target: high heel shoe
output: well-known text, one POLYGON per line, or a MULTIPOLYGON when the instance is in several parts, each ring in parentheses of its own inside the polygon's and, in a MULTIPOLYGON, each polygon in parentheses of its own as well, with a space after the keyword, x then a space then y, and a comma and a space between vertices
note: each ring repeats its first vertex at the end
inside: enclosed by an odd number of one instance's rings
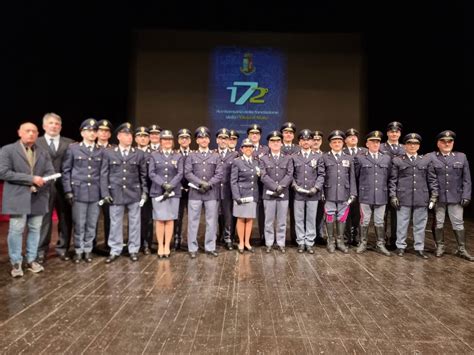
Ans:
POLYGON ((242 254, 244 253, 244 249, 242 248, 243 249, 239 248, 238 247, 238 251, 241 255, 242 254))
POLYGON ((255 251, 253 247, 249 247, 245 246, 245 250, 246 248, 249 252, 254 253, 255 253, 255 251))
POLYGON ((170 253, 166 254, 163 254, 163 258, 170 258, 170 253))

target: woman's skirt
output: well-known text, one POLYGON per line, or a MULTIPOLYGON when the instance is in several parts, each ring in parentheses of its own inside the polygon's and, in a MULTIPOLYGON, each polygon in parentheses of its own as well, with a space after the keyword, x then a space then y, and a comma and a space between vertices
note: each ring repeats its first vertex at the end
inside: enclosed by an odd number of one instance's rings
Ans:
POLYGON ((163 221, 176 220, 178 217, 180 198, 170 198, 163 201, 158 202, 152 197, 153 213, 153 220, 163 221))

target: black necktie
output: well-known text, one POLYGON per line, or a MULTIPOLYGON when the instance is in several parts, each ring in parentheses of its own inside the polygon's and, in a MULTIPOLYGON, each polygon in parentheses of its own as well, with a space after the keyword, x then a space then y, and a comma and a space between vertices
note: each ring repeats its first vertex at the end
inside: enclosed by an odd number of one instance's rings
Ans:
POLYGON ((351 148, 351 155, 355 155, 355 148, 351 148))
POLYGON ((339 159, 339 155, 337 152, 335 155, 336 160, 338 161, 339 159))
POLYGON ((126 158, 128 154, 128 150, 123 150, 122 154, 124 158, 126 158))
POLYGON ((56 153, 56 148, 54 143, 54 139, 51 138, 50 141, 49 148, 51 149, 52 153, 56 153))
POLYGON ((415 156, 411 156, 410 159, 413 163, 415 160, 415 156))

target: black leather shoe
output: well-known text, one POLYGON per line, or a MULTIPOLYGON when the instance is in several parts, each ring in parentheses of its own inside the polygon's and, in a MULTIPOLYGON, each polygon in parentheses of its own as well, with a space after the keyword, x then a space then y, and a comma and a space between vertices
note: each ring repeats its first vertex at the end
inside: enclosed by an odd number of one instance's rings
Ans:
POLYGON ((84 258, 87 263, 91 263, 92 261, 92 257, 91 253, 86 252, 84 255, 84 258))
POLYGON ((425 252, 420 250, 415 252, 416 256, 420 257, 424 259, 428 259, 428 256, 424 253, 425 252))
POLYGON ((195 259, 197 257, 197 253, 195 252, 190 252, 189 255, 190 253, 190 258, 193 259, 195 259))
POLYGON ((143 250, 143 254, 146 255, 150 255, 151 253, 151 251, 149 247, 145 247, 143 250))
POLYGON ((305 246, 303 245, 298 245, 297 252, 299 253, 303 253, 305 249, 305 246))
POLYGON ((215 251, 206 251, 206 254, 211 255, 215 257, 219 256, 218 255, 217 251, 213 250, 215 251))
POLYGON ((138 254, 136 253, 131 253, 130 255, 130 259, 134 262, 138 261, 138 254))
POLYGON ((403 257, 405 252, 404 249, 398 248, 396 253, 397 253, 398 256, 403 257))
POLYGON ((81 262, 82 258, 82 254, 75 254, 73 258, 73 262, 76 264, 79 264, 81 262))
POLYGON ((279 247, 279 249, 281 252, 281 253, 285 254, 286 252, 286 251, 285 247, 279 247))
POLYGON ((59 254, 59 258, 63 261, 68 261, 70 260, 69 256, 65 253, 63 254, 59 254))
POLYGON ((105 263, 110 263, 118 259, 120 257, 117 255, 110 255, 105 261, 105 263))
POLYGON ((266 248, 266 253, 271 253, 272 251, 272 247, 268 246, 266 248))
POLYGON ((233 250, 233 246, 232 242, 226 242, 226 246, 227 250, 233 250))
POLYGON ((307 246, 306 249, 307 250, 309 254, 314 254, 314 250, 311 246, 307 246))

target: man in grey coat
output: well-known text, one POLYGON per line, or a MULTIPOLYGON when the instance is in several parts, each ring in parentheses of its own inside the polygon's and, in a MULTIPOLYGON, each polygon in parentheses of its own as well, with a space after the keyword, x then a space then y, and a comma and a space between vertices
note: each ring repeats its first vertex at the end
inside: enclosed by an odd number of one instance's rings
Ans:
POLYGON ((48 211, 50 189, 43 177, 54 174, 54 168, 49 154, 37 145, 38 129, 33 123, 28 122, 21 125, 17 133, 21 140, 3 147, 0 153, 0 179, 5 181, 3 193, 2 213, 10 215, 8 238, 8 250, 11 263, 13 267, 10 274, 14 277, 23 277, 22 262, 22 254, 23 234, 25 226, 29 226, 26 244, 26 258, 28 270, 37 273, 44 270, 42 266, 36 262, 40 230, 43 217, 48 211))
POLYGON ((430 153, 439 186, 439 199, 436 209, 436 214, 434 230, 434 235, 437 248, 435 256, 440 257, 445 253, 443 227, 447 211, 449 216, 458 246, 456 255, 469 261, 474 261, 474 257, 469 254, 465 248, 465 233, 463 217, 463 209, 470 204, 471 198, 472 186, 469 163, 465 154, 460 152, 453 151, 454 142, 456 135, 453 131, 447 130, 438 134, 437 139, 437 143, 438 151, 430 153))

